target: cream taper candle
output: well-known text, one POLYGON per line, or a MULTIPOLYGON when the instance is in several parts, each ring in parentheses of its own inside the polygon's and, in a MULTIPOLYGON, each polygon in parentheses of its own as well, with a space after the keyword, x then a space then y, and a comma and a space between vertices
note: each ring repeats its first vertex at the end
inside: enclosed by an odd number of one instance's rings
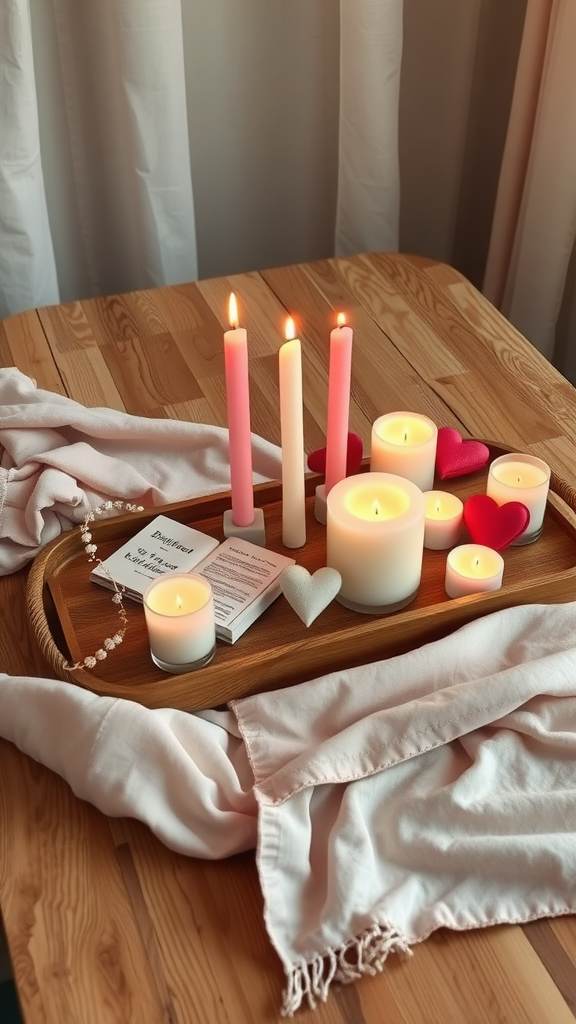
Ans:
POLYGON ((279 349, 279 384, 282 458, 282 543, 289 548, 301 548, 306 541, 303 417, 301 342, 294 335, 294 324, 292 318, 288 318, 286 325, 286 343, 279 349))

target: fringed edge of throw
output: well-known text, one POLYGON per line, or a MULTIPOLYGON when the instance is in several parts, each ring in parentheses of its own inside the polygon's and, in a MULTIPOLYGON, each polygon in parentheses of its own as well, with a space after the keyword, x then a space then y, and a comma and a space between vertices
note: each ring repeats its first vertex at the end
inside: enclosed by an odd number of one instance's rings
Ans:
POLYGON ((335 981, 345 984, 353 982, 365 975, 373 975, 382 971, 386 960, 391 953, 412 954, 408 941, 396 928, 389 924, 374 924, 359 935, 334 949, 330 949, 308 961, 292 966, 288 974, 287 984, 283 994, 281 1013, 282 1017, 291 1017, 300 1007, 305 997, 311 1009, 315 1009, 318 1000, 326 1002, 330 986, 335 981))

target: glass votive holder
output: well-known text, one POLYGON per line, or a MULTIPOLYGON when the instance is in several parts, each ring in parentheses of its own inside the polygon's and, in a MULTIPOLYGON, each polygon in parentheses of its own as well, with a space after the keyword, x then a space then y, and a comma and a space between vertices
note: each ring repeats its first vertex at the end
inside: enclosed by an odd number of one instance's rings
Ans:
POLYGON ((215 650, 215 618, 212 589, 209 582, 200 576, 188 573, 166 573, 150 584, 144 592, 143 602, 152 660, 157 667, 166 672, 175 674, 193 671, 206 665, 212 660, 215 650))
POLYGON ((539 538, 542 532, 550 479, 550 468, 543 460, 530 455, 511 453, 501 456, 492 462, 489 469, 486 492, 499 506, 512 501, 520 502, 528 508, 530 518, 526 530, 513 542, 514 546, 532 543, 539 538))

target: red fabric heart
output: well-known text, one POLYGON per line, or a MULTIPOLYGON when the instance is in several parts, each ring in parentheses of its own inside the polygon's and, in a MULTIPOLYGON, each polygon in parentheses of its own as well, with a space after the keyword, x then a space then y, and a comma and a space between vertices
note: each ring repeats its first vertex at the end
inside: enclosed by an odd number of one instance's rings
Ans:
MULTIPOLYGON (((348 433, 347 450, 346 476, 354 475, 359 472, 361 466, 363 455, 363 443, 361 437, 354 433, 348 433)), ((310 454, 307 461, 308 469, 312 472, 324 474, 326 466, 326 448, 322 448, 310 454)))
POLYGON ((438 430, 436 461, 436 468, 439 479, 444 480, 473 472, 485 466, 488 461, 490 455, 488 447, 481 442, 473 440, 463 440, 461 435, 457 430, 447 427, 443 427, 438 430))
POLYGON ((513 501, 499 506, 494 499, 486 495, 477 494, 472 496, 464 503, 463 516, 465 525, 473 542, 487 546, 497 551, 501 550, 511 543, 524 532, 528 525, 530 517, 529 511, 526 506, 519 502, 513 501))

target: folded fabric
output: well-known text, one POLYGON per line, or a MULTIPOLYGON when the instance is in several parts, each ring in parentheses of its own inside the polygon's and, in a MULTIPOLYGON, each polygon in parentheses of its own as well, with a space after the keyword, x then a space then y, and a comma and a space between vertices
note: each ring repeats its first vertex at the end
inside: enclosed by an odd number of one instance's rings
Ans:
MULTIPOLYGON (((16 570, 33 558, 44 544, 83 519, 88 511, 108 497, 131 501, 150 507, 229 489, 228 430, 213 426, 162 419, 148 419, 105 408, 87 408, 61 395, 37 389, 34 382, 15 368, 0 369, 0 576, 16 570)), ((252 435, 254 482, 281 477, 280 449, 263 438, 252 435)))
POLYGON ((135 817, 146 823, 163 842, 178 853, 216 860, 256 846, 257 806, 252 792, 253 778, 233 714, 229 711, 210 711, 193 714, 170 709, 151 710, 131 701, 98 696, 82 688, 60 681, 0 674, 0 735, 63 777, 78 797, 89 801, 107 815, 135 817))
POLYGON ((405 951, 440 927, 462 929, 571 913, 576 909, 576 604, 517 606, 477 620, 444 639, 396 658, 332 674, 297 686, 234 701, 227 712, 149 711, 135 704, 98 697, 66 683, 0 676, 0 734, 65 777, 79 796, 90 800, 106 813, 140 817, 170 847, 195 856, 220 857, 257 844, 257 862, 264 899, 266 928, 288 976, 282 1012, 290 1017, 306 998, 311 1006, 327 997, 332 979, 348 982, 381 969, 391 951, 405 951))

